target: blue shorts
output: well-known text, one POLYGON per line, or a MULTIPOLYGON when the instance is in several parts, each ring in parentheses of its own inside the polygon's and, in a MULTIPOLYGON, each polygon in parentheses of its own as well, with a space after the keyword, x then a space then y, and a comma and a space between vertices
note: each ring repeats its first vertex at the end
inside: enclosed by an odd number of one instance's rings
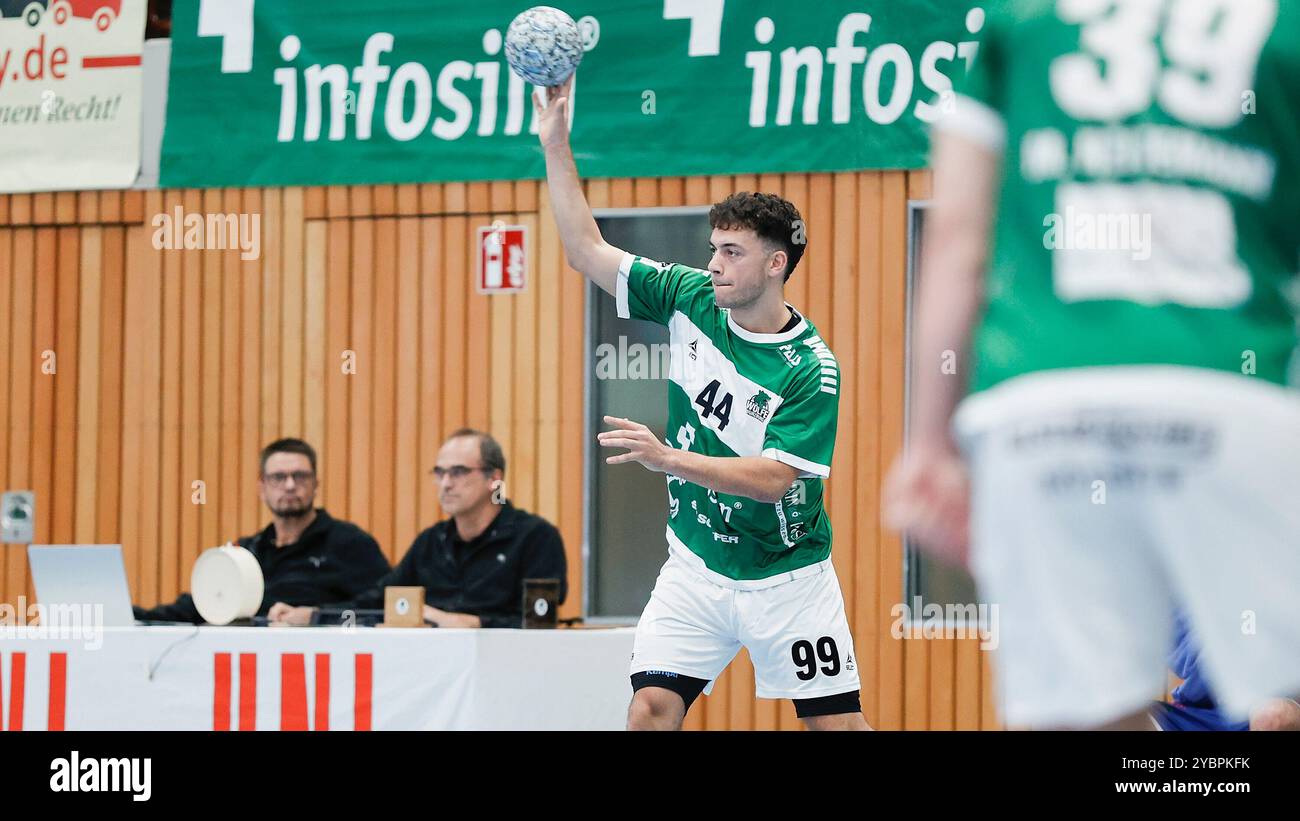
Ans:
POLYGON ((1163 731, 1215 731, 1224 732, 1249 731, 1249 721, 1231 721, 1215 709, 1155 702, 1151 713, 1163 731))

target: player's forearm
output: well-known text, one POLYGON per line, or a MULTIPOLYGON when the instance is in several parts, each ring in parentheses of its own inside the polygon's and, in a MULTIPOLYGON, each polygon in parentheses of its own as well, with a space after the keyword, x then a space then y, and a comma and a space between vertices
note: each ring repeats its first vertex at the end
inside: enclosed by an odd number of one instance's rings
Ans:
POLYGON ((673 449, 668 457, 667 472, 695 484, 726 494, 742 496, 766 503, 778 502, 797 477, 797 471, 767 457, 713 457, 684 450, 673 449))
POLYGON ((936 437, 946 436, 953 411, 964 395, 969 383, 973 329, 982 303, 982 282, 984 258, 981 248, 982 238, 956 236, 944 232, 941 224, 926 224, 929 239, 923 261, 917 320, 917 340, 912 363, 915 392, 911 437, 921 441, 940 441, 936 437))
POLYGON ((911 435, 914 441, 945 441, 952 413, 969 386, 972 361, 972 332, 981 312, 991 227, 990 215, 995 207, 999 158, 992 152, 965 139, 940 132, 934 139, 934 169, 935 207, 927 216, 921 259, 916 342, 913 359, 914 398, 911 435))
POLYGON ((594 252, 604 242, 583 191, 571 149, 566 142, 544 147, 549 195, 552 209, 569 266, 588 275, 594 264, 594 252))

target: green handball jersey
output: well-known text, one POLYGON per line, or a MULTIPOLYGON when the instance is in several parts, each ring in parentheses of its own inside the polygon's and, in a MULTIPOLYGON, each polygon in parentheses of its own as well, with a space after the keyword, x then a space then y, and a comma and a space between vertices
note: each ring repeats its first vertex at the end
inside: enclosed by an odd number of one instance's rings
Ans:
POLYGON ((982 322, 975 335, 974 391, 1023 374, 1059 368, 1162 364, 1228 371, 1283 385, 1297 385, 1297 269, 1300 265, 1300 3, 1289 0, 997 0, 988 3, 979 51, 950 112, 938 127, 962 134, 1002 155, 1002 180, 982 322))
POLYGON ((671 475, 667 477, 669 502, 667 536, 671 548, 719 583, 735 587, 752 587, 827 561, 831 550, 831 526, 823 505, 823 480, 829 476, 837 426, 840 374, 836 360, 814 326, 801 316, 793 329, 775 335, 746 332, 716 302, 708 273, 678 264, 662 264, 628 254, 620 266, 616 293, 618 317, 647 320, 669 327, 670 340, 668 445, 715 457, 768 457, 798 469, 799 477, 779 502, 769 503, 712 490, 671 475))

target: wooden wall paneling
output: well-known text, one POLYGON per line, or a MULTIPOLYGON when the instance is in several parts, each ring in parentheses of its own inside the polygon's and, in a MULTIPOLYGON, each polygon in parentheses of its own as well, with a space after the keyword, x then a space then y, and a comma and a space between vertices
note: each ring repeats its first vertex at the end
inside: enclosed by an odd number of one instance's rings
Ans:
MULTIPOLYGON (((808 315, 820 329, 822 320, 813 313, 813 306, 810 301, 810 289, 815 276, 812 272, 811 260, 807 259, 809 249, 814 245, 823 241, 815 232, 811 224, 809 192, 809 179, 807 175, 788 174, 783 176, 784 183, 782 196, 794 204, 806 224, 809 243, 803 259, 787 284, 786 299, 800 311, 808 315)), ((711 197, 709 202, 716 201, 711 197)))
MULTIPOLYGON (((14 230, 4 226, 8 216, 8 195, 0 195, 0 269, 5 273, 0 279, 0 487, 18 489, 12 481, 9 462, 10 436, 15 426, 14 415, 26 413, 26 408, 15 408, 12 403, 11 366, 12 337, 15 321, 13 314, 14 265, 13 256, 14 230)), ((0 548, 0 597, 6 596, 6 562, 4 554, 13 547, 0 548)))
MULTIPOLYGON (((251 491, 248 480, 239 473, 242 461, 238 445, 242 397, 245 387, 241 371, 241 344, 246 326, 258 318, 243 316, 241 295, 243 283, 240 277, 241 263, 237 249, 220 251, 222 304, 220 380, 222 419, 219 435, 220 458, 219 515, 221 539, 236 539, 245 534, 241 520, 242 498, 251 491)), ((243 210, 240 190, 227 188, 221 190, 221 201, 214 213, 238 215, 243 210)))
MULTIPOLYGON (((332 364, 326 344, 328 313, 328 268, 325 256, 328 250, 327 224, 321 220, 304 223, 303 240, 303 257, 308 261, 304 268, 303 435, 316 448, 326 437, 326 372, 332 364)), ((296 213, 298 204, 290 200, 290 211, 296 213)))
POLYGON ((988 730, 1000 729, 1000 725, 996 707, 998 701, 995 678, 995 670, 993 662, 993 651, 986 651, 981 654, 982 663, 981 668, 980 717, 981 729, 988 730))
POLYGON ((456 182, 442 184, 443 212, 449 215, 463 215, 469 210, 468 199, 468 184, 456 182))
MULTIPOLYGON (((262 252, 260 281, 262 309, 261 313, 260 376, 259 446, 263 446, 280 437, 282 430, 281 423, 283 335, 284 259, 286 252, 284 245, 283 202, 287 189, 268 189, 262 191, 262 252)), ((320 211, 324 211, 324 187, 309 188, 304 196, 304 211, 309 210, 308 200, 319 200, 320 211)), ((324 442, 308 442, 319 451, 324 442)), ((319 252, 323 258, 328 251, 327 247, 319 252)))
POLYGON ((398 292, 397 223, 394 218, 380 218, 375 221, 374 267, 373 272, 373 352, 370 358, 373 364, 373 381, 371 385, 371 421, 367 432, 370 442, 367 456, 371 459, 371 480, 374 491, 370 501, 371 512, 366 525, 393 562, 405 546, 399 546, 394 539, 394 492, 410 492, 395 487, 396 368, 397 347, 396 328, 398 292))
POLYGON ((419 184, 419 212, 423 215, 437 215, 443 213, 444 209, 443 202, 443 185, 435 183, 419 184))
MULTIPOLYGON (((882 476, 901 447, 903 426, 903 386, 905 339, 905 319, 904 288, 906 255, 905 180, 902 172, 881 172, 882 191, 880 289, 881 320, 879 346, 882 373, 879 406, 879 431, 882 476)), ((920 657, 910 657, 905 667, 905 646, 914 642, 893 640, 886 628, 879 633, 881 658, 881 720, 884 729, 902 729, 905 725, 904 706, 905 670, 921 666, 920 657)), ((897 535, 878 524, 881 541, 879 572, 881 595, 878 606, 885 627, 891 622, 890 607, 902 598, 902 543, 897 535)))
MULTIPOLYGON (((184 392, 182 376, 186 366, 182 350, 187 326, 183 325, 183 311, 185 282, 182 251, 160 251, 162 270, 162 342, 160 482, 159 561, 159 602, 170 602, 189 587, 189 579, 181 579, 183 539, 181 520, 185 506, 190 508, 188 482, 183 481, 182 460, 184 419, 183 414, 184 392)), ((160 208, 170 214, 180 200, 176 192, 163 193, 160 208)))
POLYGON ((80 230, 69 227, 59 227, 55 233, 55 261, 57 281, 54 302, 56 317, 55 335, 53 348, 57 371, 50 378, 54 388, 54 446, 52 472, 54 494, 50 501, 51 523, 50 538, 54 543, 73 543, 76 501, 77 399, 79 348, 79 304, 80 230))
POLYGON ((350 400, 350 438, 347 458, 349 471, 349 517, 364 529, 370 530, 373 526, 371 499, 374 479, 371 470, 372 407, 376 365, 374 343, 374 221, 366 219, 355 219, 351 221, 352 243, 351 266, 351 331, 348 348, 355 354, 355 372, 347 377, 351 383, 350 400))
MULTIPOLYGON (((256 231, 257 236, 241 237, 241 251, 236 253, 241 293, 240 322, 241 333, 239 422, 236 441, 232 443, 238 455, 238 501, 239 523, 236 529, 240 534, 251 534, 261 529, 265 511, 258 495, 255 482, 260 473, 261 400, 259 370, 262 361, 263 333, 262 276, 265 254, 265 235, 261 232, 264 206, 262 189, 246 188, 241 193, 240 230, 256 231), (256 249, 252 259, 244 259, 243 244, 256 249)), ((300 198, 302 189, 290 189, 300 198)))
MULTIPOLYGON (((140 324, 132 325, 139 339, 135 360, 139 369, 140 413, 134 422, 139 428, 137 458, 133 460, 138 474, 138 496, 135 504, 137 520, 138 581, 132 592, 137 600, 157 601, 159 592, 160 510, 161 434, 162 344, 163 340, 162 301, 163 290, 161 256, 151 247, 152 230, 137 224, 127 229, 128 258, 132 260, 131 268, 138 285, 133 296, 128 290, 128 301, 138 305, 140 324)), ((157 192, 149 192, 150 199, 156 203, 161 199, 157 192)))
POLYGON ((474 183, 469 186, 475 214, 466 220, 463 235, 462 253, 457 264, 446 272, 449 277, 459 278, 465 282, 466 306, 465 323, 466 327, 465 416, 463 424, 479 429, 489 428, 491 424, 490 408, 493 373, 493 351, 499 347, 509 348, 509 342, 502 346, 493 334, 500 333, 503 338, 514 339, 507 319, 505 325, 493 323, 492 298, 478 292, 474 285, 478 253, 476 227, 492 223, 492 217, 484 212, 488 209, 486 185, 474 183))
MULTIPOLYGON (((12 233, 12 274, 10 339, 7 369, 10 413, 8 431, 8 487, 35 490, 32 482, 33 422, 31 411, 35 377, 37 370, 37 353, 34 347, 35 301, 35 231, 30 228, 17 228, 12 233)), ((19 596, 25 594, 25 545, 8 545, 3 548, 3 573, 5 600, 16 604, 19 596)), ((36 504, 38 508, 49 501, 37 498, 36 504)))
POLYGON ((283 196, 281 220, 283 249, 280 274, 282 279, 281 316, 281 392, 280 437, 300 437, 304 435, 303 414, 305 385, 304 380, 305 281, 304 226, 301 195, 294 193, 294 189, 286 189, 283 196))
MULTIPOLYGON (((53 511, 55 444, 55 399, 57 375, 49 369, 57 366, 57 359, 49 359, 57 352, 57 230, 51 227, 38 227, 36 231, 35 268, 35 333, 33 342, 36 359, 32 391, 32 415, 31 484, 37 499, 34 535, 38 541, 47 543, 53 539, 53 511)), ((20 588, 31 602, 33 598, 24 551, 10 552, 11 561, 19 554, 17 565, 10 563, 11 584, 21 578, 20 588)))
MULTIPOLYGON (((236 536, 222 530, 219 516, 221 476, 221 428, 228 399, 221 384, 222 328, 223 321, 222 300, 223 282, 222 253, 208 248, 202 252, 204 289, 200 306, 203 335, 201 346, 202 356, 202 391, 200 400, 202 449, 199 479, 204 483, 200 517, 200 551, 236 536)), ((202 192, 201 213, 218 213, 221 205, 220 190, 210 189, 202 192)))
POLYGON ((444 430, 443 415, 443 396, 449 391, 444 377, 443 332, 444 321, 442 316, 444 287, 443 265, 443 218, 429 217, 418 220, 419 242, 419 296, 420 316, 418 326, 419 383, 417 391, 419 412, 418 425, 419 430, 417 472, 418 492, 417 517, 417 533, 432 525, 438 514, 437 487, 429 471, 434 467, 444 430))
POLYGON ((397 214, 403 216, 414 216, 420 214, 419 185, 415 184, 396 185, 395 206, 397 214))
MULTIPOLYGON (((309 220, 324 219, 329 216, 326 198, 327 190, 326 186, 313 186, 304 188, 304 218, 309 220)), ((263 189, 266 195, 277 195, 280 189, 269 189, 263 189)))
MULTIPOLYGON (((550 264, 560 287, 560 439, 566 445, 560 449, 559 477, 560 493, 560 515, 558 523, 571 558, 581 554, 584 535, 583 508, 583 485, 588 448, 594 445, 587 437, 584 417, 586 318, 587 291, 585 277, 567 266, 557 241, 557 254, 550 264)), ((581 562, 569 561, 568 596, 560 617, 580 615, 585 583, 581 562)))
POLYGON ((956 642, 954 677, 954 730, 979 730, 981 725, 980 719, 982 674, 981 669, 981 653, 978 639, 967 638, 956 642))
POLYGON ((32 225, 32 194, 11 194, 10 199, 10 213, 9 218, 12 225, 17 226, 32 225))
POLYGON ((879 568, 881 563, 879 489, 882 475, 879 433, 880 388, 881 370, 879 362, 881 309, 879 303, 881 247, 881 180, 878 173, 864 172, 856 175, 857 193, 856 227, 858 284, 856 318, 857 339, 852 342, 860 357, 854 370, 846 374, 846 390, 855 392, 858 411, 852 422, 858 429, 852 462, 858 491, 852 511, 856 517, 855 540, 853 631, 860 675, 863 682, 863 710, 871 726, 880 728, 881 656, 881 643, 888 638, 888 621, 883 618, 879 601, 884 592, 880 582, 879 568))
POLYGON ((926 729, 935 730, 954 730, 956 720, 955 709, 956 661, 957 639, 945 637, 926 641, 930 651, 929 663, 930 667, 929 692, 929 720, 926 729))
POLYGON ((79 328, 80 344, 77 351, 78 363, 75 490, 76 508, 72 539, 77 543, 95 543, 95 538, 99 472, 98 463, 100 352, 103 228, 92 226, 81 230, 79 268, 80 277, 79 292, 71 297, 79 302, 79 328))
POLYGON ((373 206, 375 216, 397 216, 397 186, 389 184, 390 185, 376 185, 372 187, 373 206))
MULTIPOLYGON (((537 426, 537 490, 536 513, 555 525, 559 522, 560 475, 558 471, 561 450, 560 413, 560 337, 561 311, 567 309, 560 301, 560 277, 568 273, 555 263, 562 253, 549 209, 549 202, 541 201, 541 210, 529 223, 534 239, 530 247, 529 265, 537 295, 537 426)), ((580 543, 565 543, 570 566, 580 561, 580 543)), ((565 447, 576 447, 581 443, 565 443, 565 447)))
POLYGON ((338 518, 351 519, 349 457, 351 435, 349 414, 354 376, 344 372, 345 352, 351 349, 351 283, 352 237, 350 221, 343 219, 331 219, 326 222, 326 285, 325 364, 322 402, 326 410, 324 441, 318 445, 318 469, 322 476, 321 500, 331 514, 338 518))
POLYGON ((99 206, 100 218, 103 223, 117 224, 123 222, 122 191, 99 191, 99 206))
POLYGON ((54 194, 54 222, 59 225, 70 225, 78 223, 78 194, 74 191, 61 191, 54 194))
MULTIPOLYGON (((181 395, 179 426, 180 456, 179 486, 174 491, 180 500, 179 525, 180 529, 178 562, 181 574, 180 589, 187 590, 190 570, 201 549, 212 544, 205 539, 203 512, 207 505, 200 505, 198 482, 205 481, 203 424, 210 411, 204 405, 204 372, 207 358, 204 347, 209 321, 203 308, 207 294, 206 253, 173 252, 180 259, 181 279, 180 355, 181 359, 180 387, 181 395)), ((176 196, 186 214, 197 211, 201 201, 198 192, 187 191, 176 196)))
POLYGON ((540 299, 537 260, 538 225, 536 216, 516 213, 509 216, 511 224, 524 224, 528 239, 526 264, 527 278, 525 291, 515 295, 515 330, 514 371, 516 375, 511 422, 513 445, 510 455, 512 462, 508 484, 509 493, 516 495, 521 505, 533 512, 538 511, 539 471, 538 395, 539 383, 549 380, 547 374, 539 369, 538 344, 540 334, 554 334, 553 316, 539 316, 540 299))
MULTIPOLYGON (((393 556, 399 561, 421 528, 419 502, 423 483, 420 468, 420 417, 426 410, 421 401, 421 374, 422 358, 420 340, 421 283, 421 224, 416 217, 404 217, 398 221, 396 246, 400 251, 397 262, 394 366, 396 370, 395 384, 394 463, 392 500, 394 507, 393 556)), ((413 203, 418 192, 411 186, 410 196, 413 203)), ((399 209, 404 188, 398 189, 399 209)))
MULTIPOLYGON (((483 363, 469 364, 466 357, 469 335, 474 331, 467 323, 467 292, 470 288, 469 276, 455 276, 448 272, 462 271, 469 253, 468 242, 469 220, 463 216, 453 216, 443 219, 443 238, 441 276, 444 297, 441 322, 443 358, 442 429, 437 437, 440 442, 449 433, 465 425, 467 420, 466 390, 463 383, 458 383, 458 377, 466 372, 467 367, 483 367, 483 363)), ((485 329, 479 328, 477 333, 483 333, 485 329)))
POLYGON ((54 224, 54 192, 39 192, 33 194, 33 222, 39 226, 48 226, 54 224))
MULTIPOLYGON (((839 364, 837 394, 839 416, 831 476, 826 487, 826 496, 834 521, 832 557, 845 599, 846 614, 851 626, 856 612, 856 549, 857 541, 855 509, 862 494, 871 491, 856 484, 854 469, 859 412, 854 384, 860 373, 858 351, 856 345, 856 327, 859 315, 856 216, 858 207, 854 175, 837 173, 831 180, 834 207, 828 223, 831 235, 825 258, 832 272, 826 289, 835 296, 829 306, 832 331, 825 337, 839 364)), ((847 654, 849 648, 840 648, 842 654, 847 654)))

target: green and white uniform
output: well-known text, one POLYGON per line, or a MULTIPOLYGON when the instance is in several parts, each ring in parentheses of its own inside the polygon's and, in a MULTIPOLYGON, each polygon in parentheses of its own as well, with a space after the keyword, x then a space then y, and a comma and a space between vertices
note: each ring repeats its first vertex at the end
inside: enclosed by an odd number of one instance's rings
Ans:
POLYGON ((1104 721, 1140 707, 1162 686, 1173 604, 1186 607, 1204 647, 1208 673, 1224 704, 1239 713, 1260 697, 1300 689, 1300 623, 1292 617, 1300 576, 1300 407, 1296 273, 1300 249, 1300 5, 1279 0, 1002 0, 989 4, 978 55, 952 113, 939 125, 1001 153, 1003 164, 984 315, 975 335, 972 391, 954 420, 973 472, 973 561, 984 595, 1002 608, 1001 683, 1011 724, 1083 724, 1104 721), (1260 625, 1256 634, 1242 631, 1246 611, 1260 625))
POLYGON ((639 625, 632 671, 660 670, 713 680, 744 644, 755 662, 759 697, 806 698, 858 689, 858 682, 840 590, 831 565, 831 526, 823 505, 823 480, 830 475, 841 386, 838 363, 814 326, 802 317, 787 332, 763 335, 744 330, 716 302, 708 273, 685 266, 661 264, 628 254, 620 267, 616 296, 619 317, 653 321, 668 327, 670 336, 668 444, 713 457, 766 457, 797 468, 799 477, 780 501, 769 503, 712 490, 671 475, 667 476, 669 559, 639 625), (802 640, 814 645, 825 636, 821 649, 836 656, 809 673, 792 662, 792 645, 802 640))

